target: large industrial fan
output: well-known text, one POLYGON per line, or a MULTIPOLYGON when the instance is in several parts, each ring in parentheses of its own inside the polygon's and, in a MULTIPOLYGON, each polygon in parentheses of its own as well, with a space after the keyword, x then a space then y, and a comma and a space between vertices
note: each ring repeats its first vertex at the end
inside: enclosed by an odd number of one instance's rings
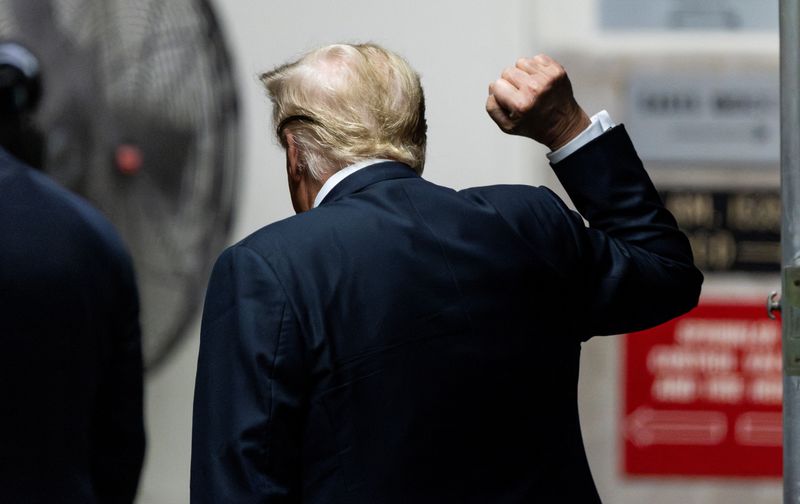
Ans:
POLYGON ((109 217, 121 233, 133 256, 139 282, 145 364, 150 369, 162 362, 186 330, 201 302, 211 262, 225 244, 231 221, 237 169, 237 101, 230 60, 212 10, 205 0, 3 0, 0 4, 0 38, 24 43, 41 61, 45 92, 35 120, 47 136, 44 170, 63 185, 84 196, 109 217))

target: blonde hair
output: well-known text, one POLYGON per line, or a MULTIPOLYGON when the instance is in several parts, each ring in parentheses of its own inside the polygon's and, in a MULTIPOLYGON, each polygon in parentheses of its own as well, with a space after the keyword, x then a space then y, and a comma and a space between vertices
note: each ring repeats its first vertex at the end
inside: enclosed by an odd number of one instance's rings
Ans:
POLYGON ((284 132, 290 130, 297 142, 302 160, 313 178, 320 180, 348 165, 368 158, 385 158, 405 163, 421 175, 425 164, 426 130, 424 98, 419 76, 402 57, 374 44, 335 44, 311 51, 296 61, 281 66, 260 76, 273 104, 273 117, 279 142, 286 148, 284 132))

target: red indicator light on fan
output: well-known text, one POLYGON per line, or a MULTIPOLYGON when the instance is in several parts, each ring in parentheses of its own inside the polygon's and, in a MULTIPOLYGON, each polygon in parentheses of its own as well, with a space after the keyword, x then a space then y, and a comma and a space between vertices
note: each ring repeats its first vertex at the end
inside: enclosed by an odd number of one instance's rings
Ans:
POLYGON ((115 154, 115 163, 118 171, 124 175, 135 175, 140 171, 143 164, 143 156, 141 150, 136 146, 124 144, 117 147, 115 154))

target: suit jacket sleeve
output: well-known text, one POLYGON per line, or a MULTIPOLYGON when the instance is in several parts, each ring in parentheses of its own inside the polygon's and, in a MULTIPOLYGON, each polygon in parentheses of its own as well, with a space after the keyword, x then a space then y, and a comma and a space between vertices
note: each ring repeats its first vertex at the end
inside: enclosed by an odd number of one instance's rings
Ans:
POLYGON ((687 238, 678 228, 675 220, 665 207, 643 167, 623 126, 616 126, 554 166, 555 172, 581 215, 568 209, 558 197, 546 188, 519 188, 491 198, 492 203, 509 223, 529 244, 533 253, 542 258, 555 273, 559 286, 553 295, 562 295, 561 305, 565 308, 560 322, 584 340, 594 335, 616 334, 644 329, 664 322, 689 310, 697 304, 703 275, 694 267, 691 249, 687 238), (590 224, 585 226, 581 214, 590 224))
POLYGON ((302 356, 297 325, 282 287, 270 265, 258 253, 244 245, 236 245, 222 254, 213 269, 204 309, 194 403, 191 467, 191 503, 257 502, 262 503, 299 502, 300 458, 303 401, 302 356))
POLYGON ((117 245, 114 254, 115 281, 111 287, 109 312, 112 320, 107 337, 108 345, 108 359, 104 360, 103 374, 98 387, 97 400, 93 422, 95 426, 92 443, 92 470, 93 484, 98 503, 109 503, 120 504, 133 502, 136 494, 145 451, 145 440, 143 410, 143 372, 138 293, 130 256, 117 245))

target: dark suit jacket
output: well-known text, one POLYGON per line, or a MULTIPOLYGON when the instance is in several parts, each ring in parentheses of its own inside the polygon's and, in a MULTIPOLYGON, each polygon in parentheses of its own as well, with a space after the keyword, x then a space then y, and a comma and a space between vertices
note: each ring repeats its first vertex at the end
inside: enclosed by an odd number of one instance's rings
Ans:
POLYGON ((130 503, 134 498, 143 456, 142 379, 137 297, 130 259, 110 224, 88 204, 0 150, 0 352, 0 503, 130 503))
POLYGON ((523 186, 495 186, 456 191, 427 182, 404 165, 390 162, 371 166, 342 180, 317 208, 263 228, 221 254, 212 275, 205 304, 195 396, 192 465, 192 502, 343 503, 582 503, 599 501, 583 449, 576 401, 580 343, 593 335, 634 331, 666 321, 696 305, 703 276, 694 268, 688 242, 664 207, 640 163, 623 127, 614 128, 558 164, 557 174, 591 228, 548 189, 523 186))

